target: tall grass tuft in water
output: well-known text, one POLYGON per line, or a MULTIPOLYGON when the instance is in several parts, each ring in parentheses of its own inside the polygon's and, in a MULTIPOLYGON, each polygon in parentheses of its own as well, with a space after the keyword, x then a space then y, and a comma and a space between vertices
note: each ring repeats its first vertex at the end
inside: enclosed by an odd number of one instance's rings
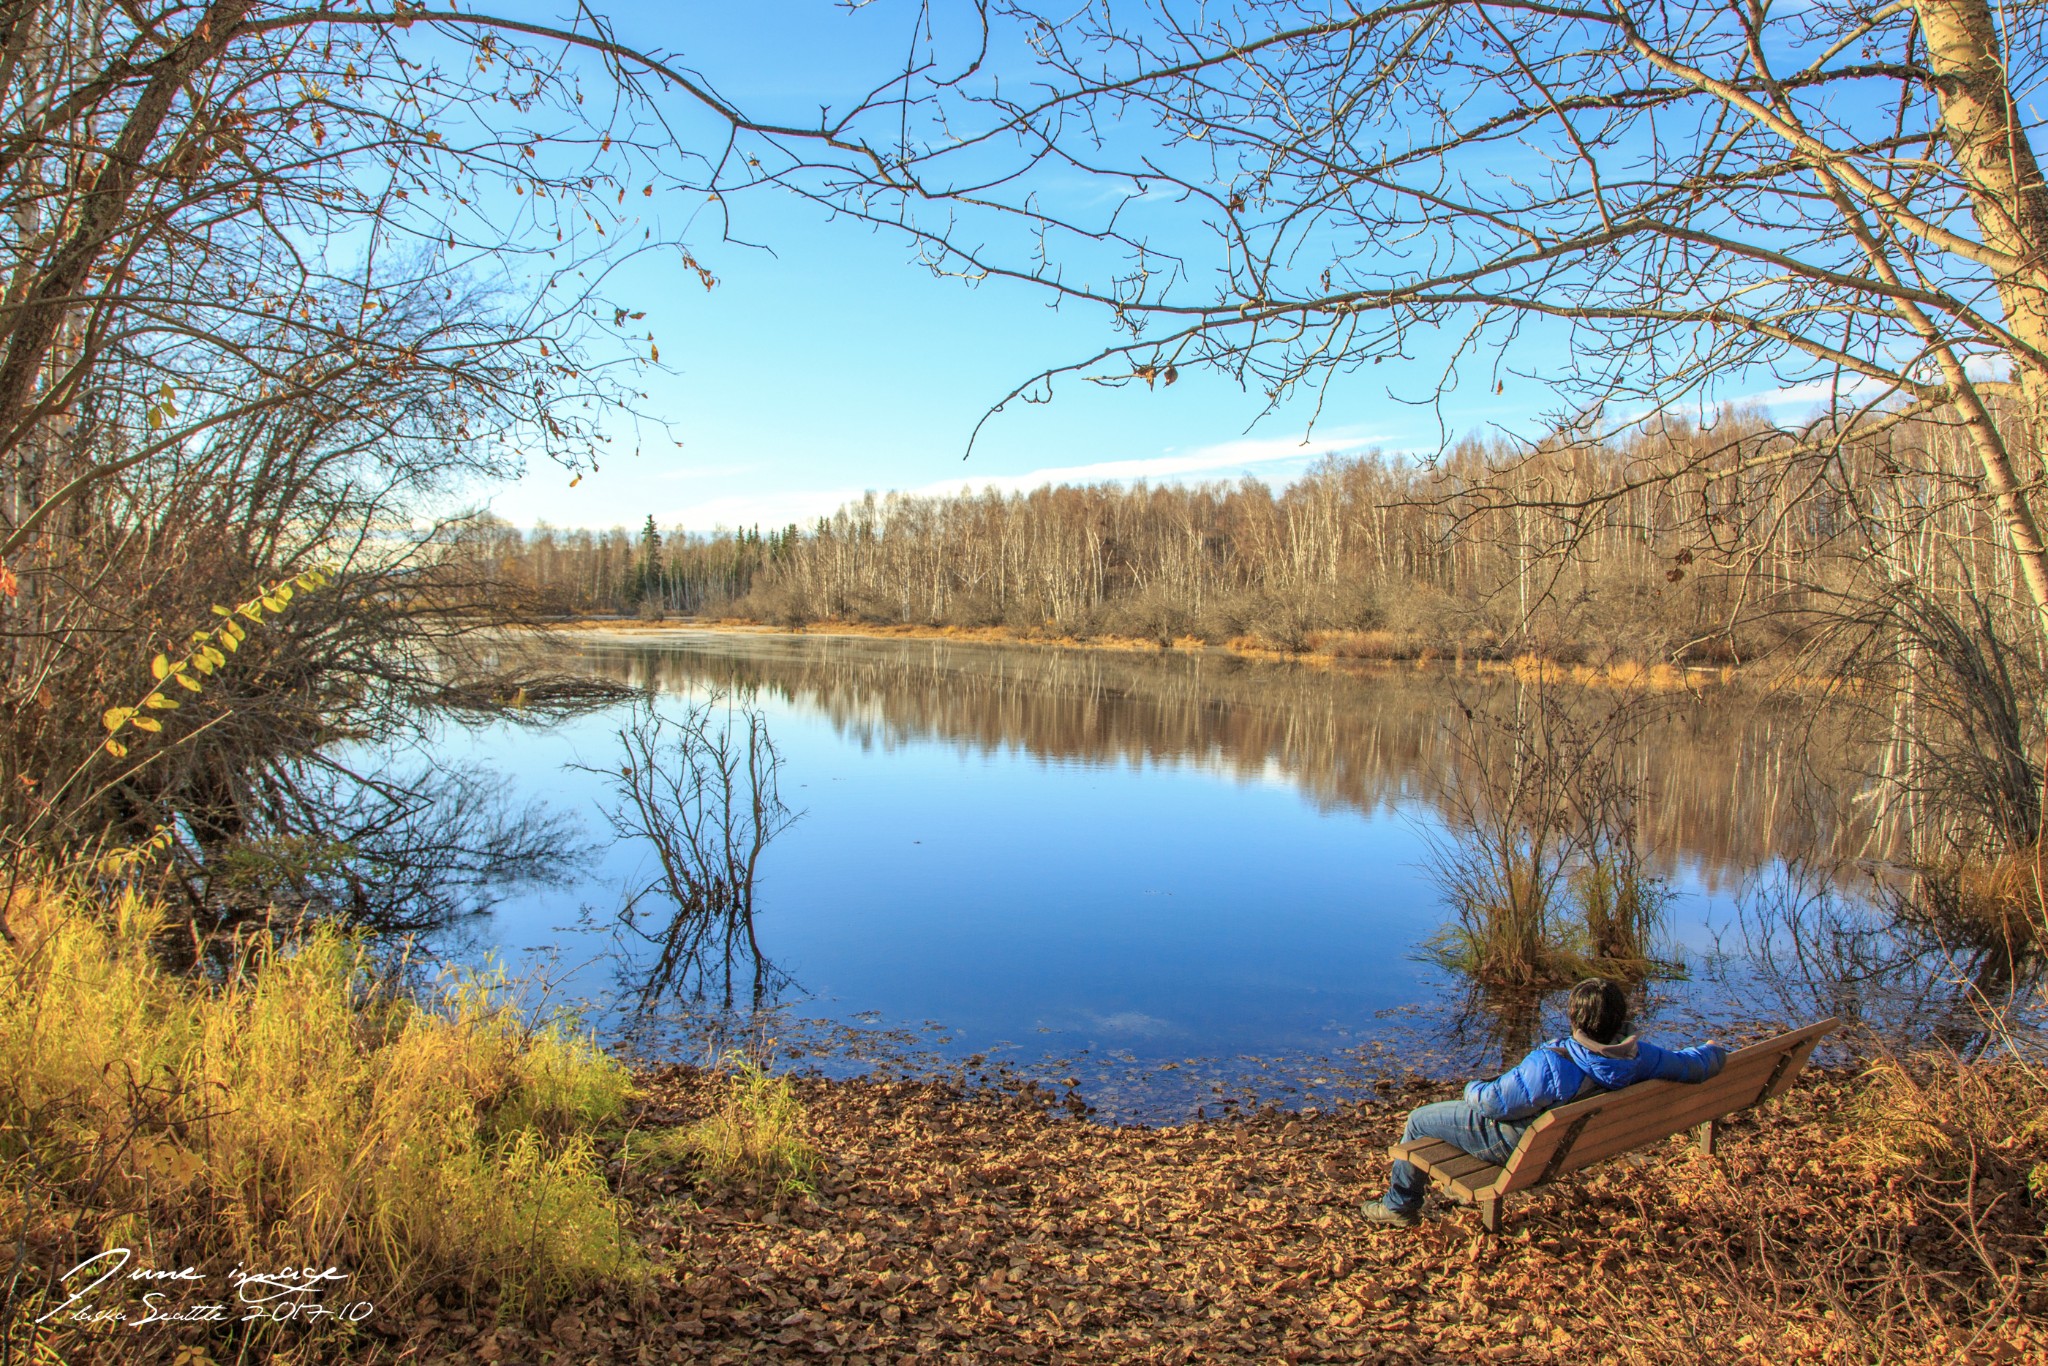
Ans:
POLYGON ((645 1270, 593 1148, 593 1130, 619 1117, 630 1092, 627 1071, 564 1021, 531 1023, 502 972, 450 976, 423 995, 381 990, 360 941, 325 930, 290 948, 267 944, 224 984, 167 973, 152 950, 163 913, 135 892, 101 895, 46 885, 17 891, 8 910, 15 937, 0 953, 0 1238, 24 1252, 0 1313, 28 1357, 51 1346, 20 1341, 20 1333, 65 1331, 61 1313, 40 1331, 28 1326, 65 1300, 55 1278, 91 1255, 121 1246, 150 1267, 196 1266, 220 1279, 230 1266, 336 1266, 348 1275, 346 1297, 403 1312, 424 1294, 494 1292, 502 1314, 530 1313, 599 1282, 639 1279, 645 1270))
POLYGON ((1562 873, 1545 862, 1542 853, 1518 842, 1473 840, 1435 850, 1432 873, 1454 916, 1425 946, 1426 954, 1442 966, 1491 990, 1543 991, 1574 979, 1582 967, 1581 957, 1569 951, 1570 927, 1559 912, 1556 885, 1562 873))
POLYGON ((1512 713, 1487 716, 1467 707, 1452 746, 1458 759, 1442 795, 1446 828, 1431 837, 1430 871, 1453 916, 1424 949, 1426 956, 1490 993, 1543 993, 1590 975, 1631 982, 1681 973, 1679 966, 1652 958, 1652 946, 1664 923, 1669 892, 1649 871, 1636 837, 1644 768, 1639 752, 1650 714, 1631 700, 1578 698, 1570 705, 1538 686, 1518 692, 1512 713))
POLYGON ((1569 880, 1568 891, 1575 913, 1575 927, 1583 937, 1582 956, 1603 975, 1618 980, 1638 980, 1653 975, 1674 975, 1676 966, 1657 961, 1651 954, 1654 939, 1663 926, 1670 893, 1663 881, 1649 875, 1635 859, 1595 859, 1578 869, 1569 880))
POLYGON ((1456 916, 1424 948, 1434 962, 1492 991, 1543 992, 1594 976, 1625 982, 1683 975, 1682 966, 1652 956, 1652 944, 1663 923, 1669 894, 1661 881, 1636 870, 1589 862, 1569 871, 1541 868, 1529 857, 1502 858, 1492 865, 1469 857, 1451 866, 1440 852, 1434 870, 1456 916))

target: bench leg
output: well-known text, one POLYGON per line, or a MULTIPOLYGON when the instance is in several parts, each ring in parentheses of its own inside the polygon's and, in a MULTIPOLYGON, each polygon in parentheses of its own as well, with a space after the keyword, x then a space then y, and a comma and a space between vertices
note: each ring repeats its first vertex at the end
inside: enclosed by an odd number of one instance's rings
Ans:
POLYGON ((1488 1233, 1497 1234, 1500 1228, 1500 1210, 1502 1202, 1502 1197, 1483 1197, 1474 1200, 1480 1215, 1483 1229, 1488 1233))
POLYGON ((1696 1146, 1702 1154, 1713 1155, 1717 1131, 1717 1121, 1709 1120, 1695 1127, 1693 1131, 1696 1146))

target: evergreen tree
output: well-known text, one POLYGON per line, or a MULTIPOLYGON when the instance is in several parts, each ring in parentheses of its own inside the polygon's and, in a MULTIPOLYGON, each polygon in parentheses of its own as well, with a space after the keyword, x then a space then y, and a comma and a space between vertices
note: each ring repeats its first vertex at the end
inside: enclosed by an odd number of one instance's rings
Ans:
POLYGON ((651 596, 664 597, 661 568, 661 542, 655 518, 650 514, 645 522, 641 536, 640 555, 634 578, 634 586, 630 596, 635 602, 651 596))

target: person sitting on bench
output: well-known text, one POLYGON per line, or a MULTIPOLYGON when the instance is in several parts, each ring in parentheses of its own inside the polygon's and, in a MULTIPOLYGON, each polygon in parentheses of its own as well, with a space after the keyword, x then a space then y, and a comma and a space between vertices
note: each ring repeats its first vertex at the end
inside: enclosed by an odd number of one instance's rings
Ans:
MULTIPOLYGON (((1713 1040, 1689 1049, 1666 1050, 1630 1034, 1627 997, 1616 983, 1589 978, 1573 987, 1566 1009, 1572 1036, 1539 1045, 1514 1069, 1495 1080, 1469 1082, 1461 1100, 1422 1105, 1408 1116, 1402 1141, 1432 1138, 1448 1142, 1465 1152, 1497 1165, 1507 1163, 1528 1124, 1544 1111, 1602 1090, 1615 1091, 1642 1080, 1661 1079, 1698 1084, 1719 1073, 1727 1052, 1713 1040)), ((1381 1201, 1366 1205, 1361 1212, 1369 1223, 1407 1228, 1418 1224, 1429 1178, 1409 1162, 1396 1160, 1391 1166, 1389 1190, 1381 1201)))

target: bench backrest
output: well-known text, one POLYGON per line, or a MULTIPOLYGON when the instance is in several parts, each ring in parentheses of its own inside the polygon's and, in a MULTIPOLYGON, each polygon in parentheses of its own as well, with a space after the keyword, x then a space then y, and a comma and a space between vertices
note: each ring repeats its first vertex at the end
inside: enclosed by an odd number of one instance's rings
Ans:
POLYGON ((1833 1017, 1731 1052, 1722 1071, 1704 1083, 1646 1081, 1612 1092, 1602 1092, 1549 1110, 1533 1121, 1504 1167, 1497 1188, 1499 1194, 1526 1188, 1780 1095, 1791 1086, 1820 1039, 1840 1026, 1833 1017))

